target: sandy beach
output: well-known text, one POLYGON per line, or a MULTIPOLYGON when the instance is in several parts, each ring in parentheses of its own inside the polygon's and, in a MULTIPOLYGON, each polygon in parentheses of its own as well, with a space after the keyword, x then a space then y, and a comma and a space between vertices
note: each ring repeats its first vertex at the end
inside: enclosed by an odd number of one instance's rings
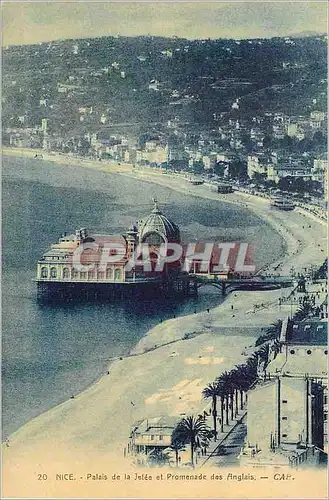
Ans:
MULTIPOLYGON (((244 352, 252 347, 261 330, 276 320, 294 312, 296 306, 289 303, 279 306, 279 299, 289 296, 290 288, 280 290, 256 292, 232 292, 223 303, 209 312, 204 312, 166 321, 153 328, 137 345, 128 357, 112 362, 108 372, 97 383, 82 393, 41 415, 22 427, 9 438, 9 442, 3 446, 3 473, 11 476, 28 457, 43 464, 55 461, 62 462, 76 455, 81 462, 101 459, 118 464, 123 456, 123 449, 128 438, 131 424, 136 420, 164 414, 169 415, 197 414, 208 403, 201 398, 201 390, 224 371, 229 370, 246 359, 244 352)), ((268 200, 238 192, 226 195, 219 195, 206 186, 193 186, 181 177, 162 174, 150 169, 96 162, 41 152, 44 160, 116 173, 163 185, 182 193, 214 200, 220 200, 244 206, 269 223, 282 235, 286 243, 286 256, 261 271, 289 275, 292 266, 298 272, 311 265, 321 265, 327 255, 326 242, 326 222, 299 208, 289 213, 271 210, 268 200)), ((3 154, 34 157, 35 152, 4 149, 3 154)))

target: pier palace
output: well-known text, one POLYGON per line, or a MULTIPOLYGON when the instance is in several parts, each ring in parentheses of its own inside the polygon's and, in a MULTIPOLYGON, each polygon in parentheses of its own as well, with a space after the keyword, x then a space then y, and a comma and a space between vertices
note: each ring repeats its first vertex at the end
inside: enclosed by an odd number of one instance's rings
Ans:
POLYGON ((141 291, 167 288, 171 287, 182 290, 189 285, 178 278, 181 270, 179 261, 165 264, 160 272, 155 270, 156 264, 160 247, 165 248, 168 243, 181 243, 180 231, 178 226, 160 211, 157 201, 154 199, 154 207, 150 214, 144 219, 133 225, 123 235, 89 234, 86 229, 79 229, 73 234, 63 235, 56 244, 53 244, 37 263, 37 280, 39 296, 44 296, 57 292, 61 295, 88 293, 101 294, 106 291, 119 295, 132 289, 141 291), (145 271, 145 266, 140 266, 136 263, 129 266, 129 262, 139 244, 148 244, 150 263, 150 268, 145 271))

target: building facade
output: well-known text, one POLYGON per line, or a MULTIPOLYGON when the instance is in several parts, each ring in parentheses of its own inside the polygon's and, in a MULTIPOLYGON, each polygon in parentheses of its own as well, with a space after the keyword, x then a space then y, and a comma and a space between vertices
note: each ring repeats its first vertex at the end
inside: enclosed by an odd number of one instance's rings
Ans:
POLYGON ((247 441, 241 456, 242 461, 249 464, 277 464, 298 466, 302 464, 319 463, 324 460, 327 452, 328 437, 327 424, 328 409, 327 394, 328 390, 327 377, 327 322, 318 320, 295 322, 289 319, 283 322, 278 346, 273 351, 264 373, 264 378, 248 395, 247 441))
MULTIPOLYGON (((181 271, 179 260, 171 263, 166 261, 168 243, 180 243, 180 234, 179 227, 161 212, 155 200, 153 210, 146 218, 133 225, 122 235, 89 234, 85 228, 78 230, 73 234, 63 235, 39 260, 37 266, 36 280, 41 291, 58 288, 63 292, 74 289, 73 284, 79 290, 79 285, 116 285, 132 285, 173 282, 181 271), (156 267, 162 258, 164 257, 162 266, 156 267)), ((184 286, 177 282, 175 286, 184 286)))

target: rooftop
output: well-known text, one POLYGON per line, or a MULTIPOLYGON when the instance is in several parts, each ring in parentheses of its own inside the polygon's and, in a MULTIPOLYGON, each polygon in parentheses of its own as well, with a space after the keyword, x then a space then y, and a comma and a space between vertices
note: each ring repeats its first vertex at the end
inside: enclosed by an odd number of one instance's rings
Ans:
POLYGON ((309 320, 300 322, 288 323, 286 331, 286 337, 285 341, 290 344, 311 345, 321 345, 325 346, 328 342, 328 327, 327 322, 316 320, 309 320))
POLYGON ((290 377, 298 377, 305 376, 321 378, 327 378, 327 356, 325 353, 325 349, 318 346, 301 353, 296 352, 293 350, 287 354, 284 352, 278 354, 274 360, 270 362, 266 368, 266 373, 274 375, 280 375, 290 377))
POLYGON ((150 215, 145 218, 139 225, 139 234, 141 242, 148 235, 152 233, 157 233, 164 237, 169 242, 180 242, 180 234, 178 226, 174 222, 169 219, 161 212, 159 208, 156 200, 154 200, 154 207, 150 215))
POLYGON ((151 418, 148 419, 140 420, 134 423, 132 427, 132 432, 139 434, 145 434, 170 435, 177 425, 179 418, 175 417, 165 416, 160 416, 151 418))

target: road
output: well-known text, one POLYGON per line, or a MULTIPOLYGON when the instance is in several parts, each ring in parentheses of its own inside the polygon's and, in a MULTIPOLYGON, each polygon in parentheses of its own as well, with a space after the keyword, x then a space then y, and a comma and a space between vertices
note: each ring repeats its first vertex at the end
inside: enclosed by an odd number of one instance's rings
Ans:
POLYGON ((206 467, 222 467, 231 466, 229 467, 239 466, 239 459, 237 458, 243 445, 245 437, 247 433, 246 417, 244 417, 242 423, 237 425, 223 442, 219 446, 213 453, 209 458, 206 463, 206 467))

